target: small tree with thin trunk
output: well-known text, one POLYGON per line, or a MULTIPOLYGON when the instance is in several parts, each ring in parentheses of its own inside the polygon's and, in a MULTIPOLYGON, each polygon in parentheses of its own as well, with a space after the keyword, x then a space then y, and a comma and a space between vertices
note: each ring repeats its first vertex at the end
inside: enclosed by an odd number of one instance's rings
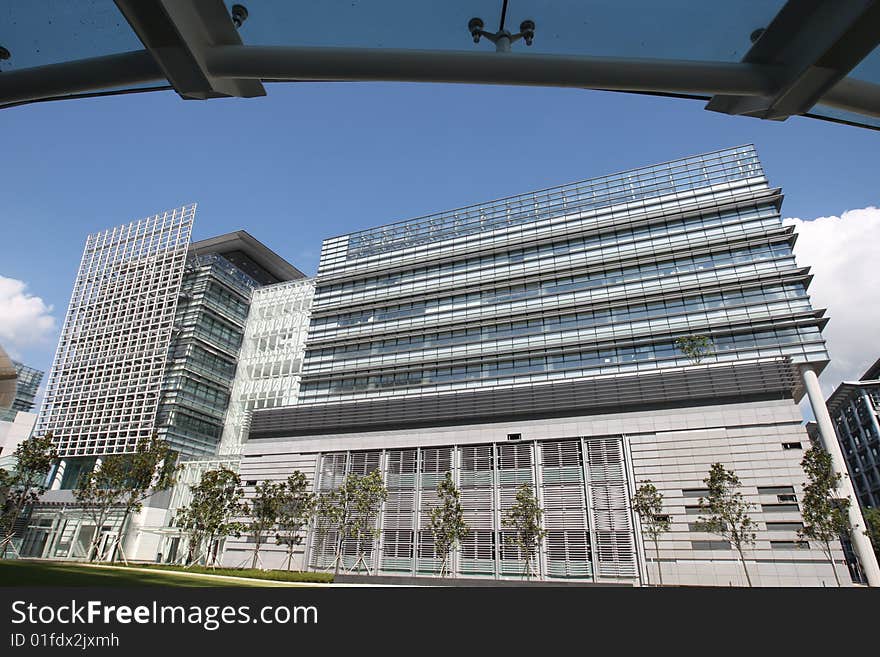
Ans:
POLYGON ((0 542, 2 546, 0 558, 5 558, 7 551, 13 540, 16 522, 27 507, 37 502, 46 488, 47 478, 53 464, 58 457, 51 432, 41 436, 32 436, 18 445, 13 453, 16 465, 12 473, 0 468, 0 486, 3 490, 2 514, 0 514, 0 542))
POLYGON ((438 483, 437 490, 440 504, 430 510, 429 527, 433 535, 436 554, 441 558, 440 577, 448 574, 449 558, 455 548, 469 533, 469 528, 464 519, 464 512, 460 500, 460 492, 454 483, 451 472, 447 472, 443 480, 438 483))
POLYGON ((124 555, 124 535, 131 515, 140 511, 145 500, 157 492, 173 486, 177 472, 176 455, 170 448, 167 442, 161 439, 154 433, 150 438, 140 440, 132 454, 108 454, 92 471, 82 474, 73 493, 86 515, 95 526, 95 532, 90 545, 87 557, 90 561, 96 557, 102 536, 103 525, 115 512, 121 515, 120 527, 115 537, 111 553, 113 559, 119 550, 124 555))
POLYGON ((299 471, 295 471, 284 483, 279 502, 277 529, 275 538, 276 544, 285 546, 287 550, 286 566, 287 570, 291 569, 295 548, 303 542, 302 532, 312 517, 315 507, 315 495, 307 491, 308 485, 305 475, 299 471))
POLYGON ((246 527, 246 532, 253 537, 254 545, 251 568, 256 568, 260 561, 259 553, 267 533, 271 532, 277 525, 280 509, 282 495, 285 487, 285 483, 276 483, 268 481, 264 481, 256 486, 254 497, 250 498, 246 527))
POLYGON ((749 588, 752 584, 744 556, 744 548, 754 544, 757 526, 748 513, 756 506, 746 500, 740 491, 741 483, 734 471, 728 470, 720 463, 716 463, 711 466, 708 478, 702 480, 708 489, 708 496, 699 498, 699 510, 708 516, 698 516, 697 530, 715 534, 728 541, 737 551, 749 588))
POLYGON ((339 572, 343 558, 343 550, 346 540, 354 541, 356 551, 356 560, 352 569, 359 568, 362 563, 370 573, 365 558, 365 548, 369 542, 370 546, 377 535, 376 519, 381 505, 387 497, 387 489, 379 471, 374 471, 366 475, 348 474, 339 488, 326 492, 319 497, 318 514, 323 521, 320 525, 320 531, 324 534, 334 530, 336 537, 335 555, 334 562, 336 575, 339 572))
POLYGON ((135 452, 122 458, 126 467, 119 472, 123 479, 117 483, 122 490, 121 502, 122 512, 122 520, 119 533, 116 538, 113 553, 114 559, 118 549, 124 555, 124 547, 125 533, 130 516, 139 512, 148 498, 158 492, 169 489, 174 485, 179 468, 176 454, 165 440, 159 438, 154 432, 151 437, 139 442, 135 452))
POLYGON ((642 531, 653 541, 658 569, 659 585, 663 584, 659 550, 659 540, 661 535, 670 529, 669 515, 664 514, 663 505, 664 498, 649 479, 641 482, 634 496, 632 505, 633 509, 638 515, 641 521, 642 531))
POLYGON ((694 335, 692 336, 686 336, 676 339, 675 344, 678 349, 695 364, 699 364, 706 356, 712 353, 713 345, 711 341, 707 336, 701 335, 694 335))
POLYGON ((517 491, 515 504, 502 517, 502 526, 513 529, 513 535, 506 538, 508 544, 515 545, 525 560, 523 576, 527 577, 533 574, 532 562, 546 533, 542 526, 543 512, 530 484, 526 483, 521 485, 517 491))
POLYGON ((190 564, 197 558, 202 542, 206 542, 206 565, 216 565, 217 551, 216 540, 230 536, 240 537, 245 525, 238 519, 247 514, 247 506, 242 502, 244 494, 238 474, 225 466, 217 470, 206 471, 202 476, 199 484, 192 487, 192 499, 188 505, 179 509, 175 517, 175 524, 189 535, 189 552, 187 560, 190 564))
POLYGON ((843 537, 850 534, 848 511, 851 503, 849 499, 837 497, 837 491, 842 475, 833 471, 831 456, 822 447, 814 446, 805 452, 801 465, 809 481, 805 483, 801 509, 805 527, 798 532, 800 537, 815 540, 819 543, 832 568, 837 586, 841 584, 834 561, 833 546, 843 537))
POLYGON ((91 470, 81 474, 73 493, 84 514, 91 522, 94 527, 94 533, 89 545, 86 557, 90 562, 99 556, 99 550, 105 524, 122 503, 125 491, 119 486, 127 470, 123 459, 118 455, 109 455, 91 470))

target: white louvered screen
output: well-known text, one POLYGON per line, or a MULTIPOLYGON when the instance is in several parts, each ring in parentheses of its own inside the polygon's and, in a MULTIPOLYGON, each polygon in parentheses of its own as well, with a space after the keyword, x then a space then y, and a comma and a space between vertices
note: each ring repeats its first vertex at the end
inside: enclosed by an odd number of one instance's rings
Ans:
POLYGON ((582 457, 582 445, 580 440, 540 442, 544 524, 546 536, 547 574, 554 577, 583 578, 592 576, 592 558, 590 546, 582 457))
POLYGON ((635 578, 637 570, 632 520, 627 490, 627 484, 622 441, 618 439, 594 439, 585 441, 588 460, 587 467, 589 479, 588 483, 592 521, 596 543, 595 549, 598 560, 598 576, 635 578))
POLYGON ((424 448, 420 450, 419 512, 418 521, 417 572, 425 574, 439 574, 441 566, 441 561, 435 553, 434 538, 430 528, 430 514, 432 509, 439 505, 439 497, 437 493, 437 487, 440 481, 445 478, 446 472, 452 472, 453 448, 449 447, 440 448, 424 448))
MULTIPOLYGON (((517 546, 505 541, 511 531, 502 527, 503 514, 514 504, 518 487, 530 483, 543 509, 546 538, 531 567, 544 578, 601 579, 635 579, 637 575, 635 546, 622 441, 621 437, 556 440, 325 454, 319 460, 317 490, 326 491, 340 485, 347 473, 365 474, 378 469, 383 475, 389 493, 379 517, 380 541, 362 546, 370 565, 388 573, 439 574, 440 567, 429 522, 431 509, 438 505, 437 485, 449 471, 461 490, 461 501, 470 532, 461 546, 453 573, 464 576, 523 577, 525 561, 517 546)), ((336 537, 333 532, 313 533, 309 562, 313 567, 326 568, 333 564, 336 537)), ((348 541, 344 550, 344 569, 353 567, 358 547, 348 541)))
POLYGON ((493 445, 466 445, 460 448, 461 460, 460 480, 461 498, 465 519, 470 529, 469 534, 461 544, 460 570, 463 575, 493 575, 496 570, 495 537, 495 515, 496 507, 495 498, 493 445))
POLYGON ((382 513, 382 556, 381 567, 383 571, 411 573, 413 566, 414 542, 414 521, 417 504, 416 480, 417 474, 418 452, 415 448, 406 450, 393 450, 386 452, 386 485, 388 489, 388 497, 382 513))
MULTIPOLYGON (((525 558, 514 541, 515 531, 503 527, 502 518, 516 502, 516 494, 522 484, 529 484, 535 495, 535 487, 533 463, 533 455, 534 443, 518 443, 497 445, 497 469, 498 491, 500 508, 498 545, 501 573, 505 575, 522 576, 525 571, 525 558)), ((537 570, 536 554, 530 567, 537 570)))

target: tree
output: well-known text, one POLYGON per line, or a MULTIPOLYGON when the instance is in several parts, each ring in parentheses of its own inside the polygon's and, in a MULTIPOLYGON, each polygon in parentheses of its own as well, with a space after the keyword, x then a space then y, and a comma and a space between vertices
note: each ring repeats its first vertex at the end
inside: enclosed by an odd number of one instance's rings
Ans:
POLYGON ((880 558, 880 508, 863 508, 863 516, 867 526, 864 533, 868 536, 872 544, 873 549, 879 560, 880 558))
POLYGON ((177 455, 166 441, 153 432, 150 438, 139 441, 134 453, 122 457, 125 467, 120 486, 122 493, 121 499, 122 517, 119 533, 114 544, 113 555, 114 560, 118 549, 125 560, 124 544, 125 534, 130 516, 141 511, 143 504, 148 498, 156 493, 173 487, 180 467, 177 462, 177 455))
POLYGON ((754 544, 756 524, 749 515, 749 511, 756 505, 746 501, 740 490, 741 483, 734 471, 725 469, 722 463, 716 463, 711 466, 708 478, 702 480, 709 490, 706 498, 699 497, 699 511, 710 515, 698 517, 697 530, 716 534, 726 540, 737 550, 749 587, 753 586, 745 561, 743 549, 754 544))
POLYGON ((119 455, 109 455, 91 470, 82 474, 77 482, 73 495, 80 505, 84 514, 92 523, 95 529, 86 556, 89 561, 93 561, 98 555, 103 529, 111 513, 122 503, 124 492, 120 486, 126 470, 123 460, 119 455))
POLYGON ((438 483, 437 492, 441 503, 430 510, 429 526, 434 538, 435 551, 441 558, 440 576, 442 577, 447 573, 449 557, 453 550, 469 534, 469 528, 464 519, 464 513, 460 500, 460 492, 454 483, 451 472, 447 472, 444 479, 438 483))
POLYGON ((256 486, 254 497, 250 501, 248 512, 247 532, 253 536, 254 542, 254 548, 251 568, 256 568, 259 560, 259 553, 265 534, 271 531, 276 527, 280 512, 281 498, 285 487, 285 483, 277 483, 265 481, 256 486))
POLYGON ((189 535, 189 552, 187 560, 190 564, 197 558, 202 542, 206 543, 206 564, 215 565, 217 553, 216 541, 231 535, 239 538, 245 525, 237 519, 247 514, 247 506, 242 502, 244 494, 238 474, 222 465, 221 469, 206 471, 202 476, 199 484, 192 487, 192 498, 189 504, 179 509, 175 517, 175 524, 189 535))
POLYGON ((675 346, 687 357, 691 360, 692 364, 699 364, 704 357, 712 353, 713 345, 712 341, 706 336, 702 335, 694 335, 681 337, 675 340, 675 346))
POLYGON ((336 537, 335 555, 334 562, 337 575, 342 561, 344 543, 347 539, 355 542, 357 556, 353 569, 363 563, 369 573, 365 558, 365 548, 368 540, 371 546, 377 535, 376 519, 380 507, 387 497, 387 489, 379 471, 374 471, 365 476, 350 474, 346 476, 341 486, 320 496, 318 502, 318 515, 326 522, 321 524, 322 534, 334 530, 336 537))
POLYGON ((16 522, 26 507, 37 502, 40 496, 46 489, 47 478, 53 464, 58 457, 51 432, 41 436, 32 436, 18 445, 13 453, 16 465, 12 473, 0 468, 0 486, 3 496, 2 514, 0 514, 0 531, 2 535, 2 551, 0 558, 5 558, 7 550, 13 540, 16 522))
POLYGON ((543 511, 541 508, 530 484, 526 483, 521 485, 517 491, 515 504, 504 514, 501 526, 514 529, 513 535, 506 538, 507 543, 516 546, 525 559, 523 575, 528 576, 534 573, 531 564, 541 542, 547 533, 542 526, 543 511))
POLYGON ((175 454, 165 440, 161 439, 154 433, 151 437, 139 440, 133 453, 107 455, 93 470, 82 475, 73 493, 86 515, 94 523, 95 531, 87 557, 91 562, 97 555, 104 525, 112 514, 117 512, 121 514, 120 528, 115 537, 110 558, 115 558, 118 550, 124 557, 124 538, 130 516, 140 511, 145 500, 157 492, 173 486, 178 468, 175 454))
POLYGON ((663 496, 649 480, 641 481, 634 497, 632 505, 633 509, 640 517, 643 531, 651 538, 654 544, 658 570, 659 582, 662 587, 662 571, 660 563, 659 546, 659 537, 670 529, 670 523, 669 516, 663 513, 663 496))
POLYGON ((284 484, 279 503, 276 539, 276 544, 287 546, 287 570, 291 569, 295 547, 301 544, 303 539, 301 532, 306 527, 314 512, 315 506, 315 495, 307 490, 308 485, 305 475, 299 471, 294 471, 284 484))
POLYGON ((851 502, 848 498, 839 498, 836 494, 842 475, 833 471, 831 456, 822 447, 814 446, 805 452, 801 465, 808 479, 804 486, 804 493, 802 501, 802 514, 805 526, 798 533, 801 538, 807 538, 818 541, 831 566, 838 586, 841 585, 834 562, 833 545, 850 532, 848 513, 851 502))

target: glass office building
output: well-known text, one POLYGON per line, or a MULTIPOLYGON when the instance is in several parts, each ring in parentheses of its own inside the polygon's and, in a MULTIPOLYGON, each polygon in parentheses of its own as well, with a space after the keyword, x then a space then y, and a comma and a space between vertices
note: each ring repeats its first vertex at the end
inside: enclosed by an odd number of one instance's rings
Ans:
MULTIPOLYGON (((781 191, 768 183, 753 146, 743 146, 467 207, 327 239, 322 248, 298 405, 255 411, 241 465, 244 480, 278 479, 299 468, 323 491, 338 485, 346 474, 380 470, 390 488, 367 559, 373 573, 436 574, 438 565, 427 523, 439 476, 452 472, 472 531, 452 560, 454 575, 519 578, 524 559, 508 542, 502 519, 520 483, 531 483, 545 511, 546 537, 537 564, 538 577, 624 582, 655 581, 661 566, 665 582, 726 585, 746 582, 729 543, 696 530, 697 506, 711 463, 722 462, 739 474, 761 530, 748 558, 752 579, 760 584, 824 584, 835 580, 818 547, 797 539, 805 435, 796 403, 828 360, 822 335, 825 311, 812 309, 808 294, 809 270, 796 265, 792 252, 796 234, 780 220, 781 191), (629 505, 636 483, 650 478, 664 495, 673 526, 657 554, 645 547, 629 505), (701 358, 682 351, 681 338, 706 337, 711 347, 701 358)), ((301 566, 325 568, 333 561, 332 535, 313 530, 299 557, 301 566)), ((244 539, 227 545, 229 564, 248 549, 244 539)), ((344 566, 354 566, 356 546, 345 546, 344 566)))
POLYGON ((860 504, 864 508, 880 508, 880 420, 880 360, 877 360, 858 381, 846 381, 840 384, 826 402, 847 463, 848 471, 860 504))
POLYGON ((33 410, 36 395, 44 375, 44 372, 28 366, 17 361, 13 361, 14 366, 17 374, 17 384, 16 395, 11 408, 18 411, 29 412, 33 410))

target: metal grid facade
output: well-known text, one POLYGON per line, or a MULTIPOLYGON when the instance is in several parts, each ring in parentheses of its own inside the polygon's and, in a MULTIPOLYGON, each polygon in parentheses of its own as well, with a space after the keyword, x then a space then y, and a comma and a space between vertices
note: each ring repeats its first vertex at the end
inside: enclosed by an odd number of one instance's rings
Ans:
POLYGON ((252 295, 235 377, 219 450, 220 455, 239 454, 248 435, 252 410, 294 405, 297 399, 314 287, 313 279, 301 279, 255 289, 252 295))
POLYGON ((781 191, 769 187, 752 146, 735 148, 326 240, 323 247, 300 398, 302 403, 351 401, 384 397, 407 397, 472 389, 531 385, 687 366, 690 361, 674 346, 677 337, 696 334, 710 336, 715 352, 706 362, 778 359, 824 364, 828 358, 822 336, 822 312, 813 311, 807 294, 808 270, 797 266, 792 253, 794 231, 780 223, 781 191))
POLYGON ((132 451, 139 439, 148 437, 153 430, 190 235, 196 207, 192 204, 88 236, 47 386, 37 431, 53 433, 61 457, 132 451))
MULTIPOLYGON (((515 501, 516 491, 524 482, 531 485, 544 511, 543 525, 547 532, 534 566, 538 578, 568 578, 601 580, 636 579, 638 574, 623 444, 621 437, 598 438, 557 440, 325 453, 320 456, 315 489, 325 492, 339 486, 348 473, 366 474, 379 469, 388 488, 388 497, 377 518, 378 539, 364 550, 372 570, 390 574, 438 574, 441 566, 429 527, 430 509, 438 504, 437 483, 450 471, 461 492, 461 501, 470 532, 451 560, 451 575, 518 578, 524 575, 525 562, 517 547, 510 544, 511 532, 502 526, 502 518, 515 501)), ((310 534, 309 560, 312 568, 330 568, 335 557, 335 532, 314 527, 310 534)), ((343 568, 354 568, 358 549, 351 540, 343 545, 343 568)))

